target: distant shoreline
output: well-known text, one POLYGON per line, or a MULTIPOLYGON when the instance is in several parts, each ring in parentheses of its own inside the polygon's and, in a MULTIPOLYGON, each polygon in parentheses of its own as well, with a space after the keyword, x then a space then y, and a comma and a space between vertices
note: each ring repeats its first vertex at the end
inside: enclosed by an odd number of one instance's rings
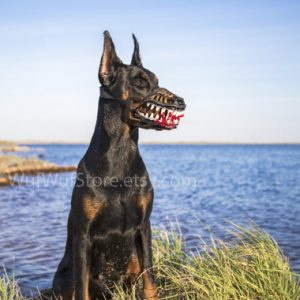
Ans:
MULTIPOLYGON (((215 146, 229 145, 236 146, 234 145, 241 146, 253 146, 251 145, 260 146, 299 146, 300 142, 187 142, 183 141, 167 142, 154 141, 152 142, 141 142, 138 144, 143 145, 217 145, 215 146)), ((83 142, 77 141, 79 142, 61 141, 17 141, 15 142, 19 145, 73 145, 89 145, 89 142, 83 142)))

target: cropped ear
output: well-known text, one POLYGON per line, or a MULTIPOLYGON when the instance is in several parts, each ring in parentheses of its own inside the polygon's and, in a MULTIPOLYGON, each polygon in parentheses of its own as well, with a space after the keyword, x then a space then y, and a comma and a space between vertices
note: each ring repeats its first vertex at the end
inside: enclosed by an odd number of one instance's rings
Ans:
POLYGON ((132 56, 131 65, 138 66, 138 67, 142 67, 141 57, 140 55, 139 48, 139 44, 134 34, 132 34, 132 35, 134 42, 134 51, 132 56))
POLYGON ((104 39, 103 52, 99 69, 98 77, 101 84, 104 85, 108 86, 112 84, 117 74, 117 69, 120 64, 122 64, 122 62, 118 57, 116 53, 114 44, 108 31, 104 31, 104 39))

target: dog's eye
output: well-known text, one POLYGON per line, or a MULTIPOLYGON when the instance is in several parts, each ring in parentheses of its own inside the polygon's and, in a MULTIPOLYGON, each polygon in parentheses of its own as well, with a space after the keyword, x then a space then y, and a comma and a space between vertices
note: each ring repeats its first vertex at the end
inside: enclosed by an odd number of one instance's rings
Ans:
POLYGON ((147 87, 147 81, 145 79, 141 78, 137 78, 133 81, 135 82, 133 83, 136 87, 141 89, 147 87))

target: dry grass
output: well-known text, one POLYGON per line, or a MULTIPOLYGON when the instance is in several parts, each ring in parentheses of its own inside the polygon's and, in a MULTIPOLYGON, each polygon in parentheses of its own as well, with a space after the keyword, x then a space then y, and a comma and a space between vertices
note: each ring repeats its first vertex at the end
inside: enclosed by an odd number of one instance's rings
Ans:
POLYGON ((22 295, 19 287, 16 281, 13 277, 11 279, 6 273, 2 275, 2 278, 0 278, 0 299, 3 300, 23 300, 25 299, 22 295))
MULTIPOLYGON (((232 242, 224 242, 213 238, 211 242, 212 246, 204 246, 197 255, 188 255, 181 237, 175 233, 159 232, 154 242, 154 269, 158 284, 160 299, 195 299, 229 300, 233 299, 240 300, 260 299, 285 300, 300 299, 300 290, 299 275, 293 273, 287 260, 275 241, 266 233, 256 228, 249 231, 234 224, 234 231, 230 234, 235 237, 232 242)), ((126 294, 120 287, 114 295, 114 299, 136 299, 140 283, 134 287, 132 292, 126 294)))

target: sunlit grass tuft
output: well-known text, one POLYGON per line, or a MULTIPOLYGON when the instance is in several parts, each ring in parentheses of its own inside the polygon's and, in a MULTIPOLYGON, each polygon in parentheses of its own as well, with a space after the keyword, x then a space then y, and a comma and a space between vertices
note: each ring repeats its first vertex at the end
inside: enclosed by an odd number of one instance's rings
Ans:
MULTIPOLYGON (((210 246, 204 246, 197 255, 188 255, 181 237, 174 231, 170 233, 166 232, 158 232, 153 242, 153 248, 154 269, 158 286, 160 299, 214 299, 218 300, 235 299, 239 300, 246 299, 272 299, 285 300, 300 299, 300 289, 299 276, 291 271, 289 263, 274 240, 266 233, 256 228, 249 231, 234 224, 234 229, 231 233, 234 237, 231 242, 225 242, 212 238, 210 246)), ((132 293, 125 294, 120 288, 114 295, 115 299, 136 299, 132 293)), ((134 294, 138 293, 134 288, 134 294)))
MULTIPOLYGON (((169 233, 165 231, 154 232, 153 249, 154 272, 156 277, 160 299, 206 299, 218 300, 235 299, 240 300, 261 299, 296 300, 300 299, 300 289, 299 276, 291 271, 288 261, 283 254, 274 239, 264 232, 256 228, 250 230, 234 225, 234 229, 231 233, 234 238, 229 242, 221 241, 215 238, 211 238, 211 246, 202 246, 197 255, 188 254, 181 236, 174 231, 169 233)), ((0 298, 4 300, 9 299, 21 300, 20 292, 14 280, 10 280, 5 274, 0 281, 0 298)), ((125 291, 119 286, 113 295, 113 300, 121 300, 140 299, 142 278, 131 290, 125 291)))
POLYGON ((5 272, 0 279, 0 299, 3 300, 23 300, 19 287, 14 277, 9 277, 6 272, 5 272))

